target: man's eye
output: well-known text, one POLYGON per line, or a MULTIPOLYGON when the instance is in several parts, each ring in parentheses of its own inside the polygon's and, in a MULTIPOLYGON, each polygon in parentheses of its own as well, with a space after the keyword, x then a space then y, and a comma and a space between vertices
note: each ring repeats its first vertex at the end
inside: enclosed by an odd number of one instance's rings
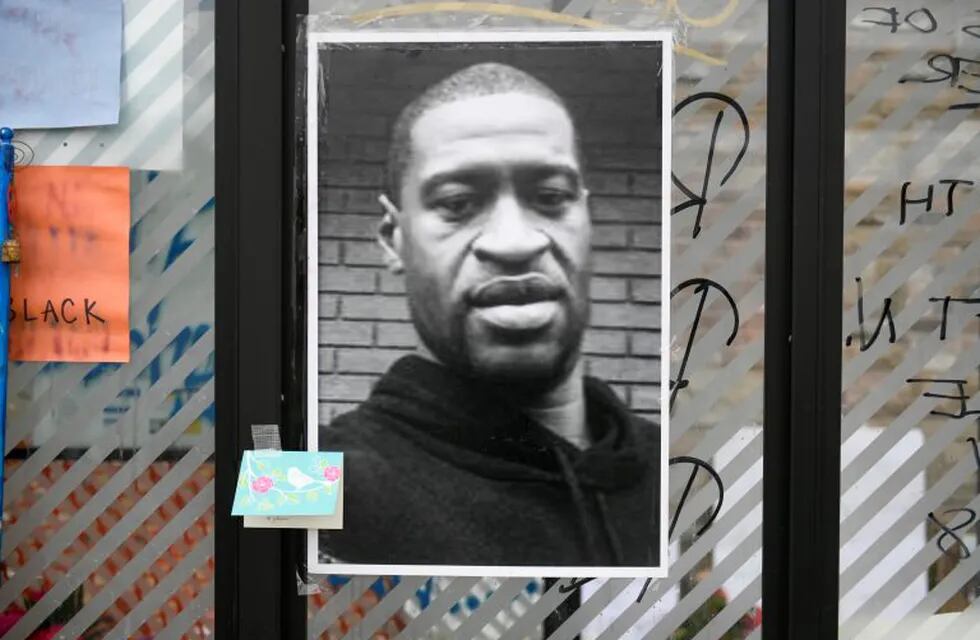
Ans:
POLYGON ((556 212, 562 209, 575 199, 575 195, 568 191, 557 189, 537 189, 533 195, 533 204, 535 208, 549 212, 556 212))
POLYGON ((454 219, 461 219, 470 217, 478 212, 479 206, 479 202, 476 194, 460 194, 441 198, 435 202, 436 208, 440 209, 454 219))

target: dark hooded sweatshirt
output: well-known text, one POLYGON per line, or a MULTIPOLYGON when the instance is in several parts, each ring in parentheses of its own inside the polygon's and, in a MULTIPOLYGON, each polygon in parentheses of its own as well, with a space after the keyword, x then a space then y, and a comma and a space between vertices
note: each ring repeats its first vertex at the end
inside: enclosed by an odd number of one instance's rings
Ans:
POLYGON ((415 355, 398 360, 376 385, 367 401, 320 431, 319 449, 344 452, 344 528, 340 531, 321 533, 321 553, 347 563, 527 566, 622 566, 643 567, 659 565, 659 426, 632 415, 604 382, 585 377, 586 415, 592 446, 583 452, 509 405, 507 399, 439 365, 415 355))

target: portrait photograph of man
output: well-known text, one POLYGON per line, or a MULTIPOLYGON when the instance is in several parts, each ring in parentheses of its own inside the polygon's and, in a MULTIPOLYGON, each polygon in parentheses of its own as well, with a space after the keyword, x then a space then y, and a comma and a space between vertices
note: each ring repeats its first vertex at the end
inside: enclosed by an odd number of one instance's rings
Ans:
POLYGON ((669 229, 670 50, 663 34, 505 34, 476 41, 464 33, 419 41, 419 34, 333 34, 311 36, 308 108, 309 279, 308 366, 310 448, 344 453, 343 528, 311 534, 311 571, 429 575, 666 576, 667 370, 669 229))

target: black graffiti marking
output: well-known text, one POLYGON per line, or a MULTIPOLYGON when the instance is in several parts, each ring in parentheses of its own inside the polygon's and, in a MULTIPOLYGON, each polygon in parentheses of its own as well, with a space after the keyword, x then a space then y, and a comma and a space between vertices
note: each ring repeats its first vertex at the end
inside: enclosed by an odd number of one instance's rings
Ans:
MULTIPOLYGON (((967 69, 972 65, 976 66, 980 65, 980 59, 974 59, 943 53, 932 55, 927 61, 927 66, 938 74, 934 76, 904 76, 899 79, 899 83, 910 82, 928 84, 939 83, 948 81, 950 86, 971 95, 980 95, 980 85, 974 84, 970 86, 961 83, 961 80, 965 81, 965 76, 970 76, 974 78, 980 78, 980 73, 967 69)), ((953 104, 949 109, 972 109, 980 106, 978 102, 953 104)))
POLYGON ((914 76, 904 76, 899 79, 900 83, 910 82, 928 84, 949 82, 949 86, 963 89, 971 93, 980 93, 979 91, 957 84, 965 74, 976 78, 980 76, 965 69, 964 67, 975 64, 980 64, 980 60, 943 53, 931 55, 927 62, 928 67, 939 74, 931 77, 914 76), (941 66, 940 62, 946 62, 949 66, 941 66))
POLYGON ((750 134, 748 119, 741 105, 729 96, 715 92, 702 92, 690 96, 681 101, 673 110, 674 117, 687 106, 706 100, 716 100, 723 103, 716 115, 710 138, 706 163, 700 189, 700 194, 696 194, 681 181, 676 175, 672 173, 672 181, 684 194, 689 199, 672 209, 672 215, 679 213, 691 207, 698 207, 692 237, 697 238, 701 230, 701 223, 704 211, 708 201, 708 188, 714 162, 714 157, 718 134, 726 111, 730 106, 738 116, 744 137, 740 148, 731 166, 721 179, 720 186, 724 186, 740 164, 747 150, 750 134))
POLYGON ((728 302, 733 312, 733 325, 732 330, 726 342, 726 346, 731 345, 737 335, 739 327, 739 313, 737 305, 733 297, 721 284, 706 278, 692 278, 681 283, 672 290, 670 295, 671 299, 680 292, 688 288, 694 287, 694 293, 701 295, 685 348, 676 382, 672 380, 670 381, 671 393, 669 401, 669 408, 673 408, 676 397, 679 391, 687 386, 689 382, 684 376, 710 288, 714 288, 720 292, 728 302))
MULTIPOLYGON (((942 297, 944 298, 932 297, 928 299, 931 302, 937 302, 942 301, 942 318, 940 330, 940 341, 944 341, 947 336, 947 323, 948 311, 951 303, 970 304, 980 304, 980 298, 957 298, 949 296, 942 297)), ((979 312, 976 317, 980 317, 979 312)))
MULTIPOLYGON (((954 527, 949 527, 938 520, 931 511, 927 517, 944 532, 937 538, 937 545, 942 553, 949 555, 949 547, 943 547, 943 541, 948 537, 952 537, 959 550, 956 556, 960 559, 970 558, 971 553, 968 547, 956 532, 975 523, 978 514, 970 508, 957 508, 944 512, 945 514, 965 512, 969 515, 967 521, 954 527)), ((967 440, 971 446, 978 473, 980 473, 980 447, 976 438, 968 436, 967 440)))
POLYGON ((652 583, 653 579, 651 578, 647 578, 644 583, 636 599, 636 603, 641 603, 649 587, 652 583))
MULTIPOLYGON (((720 476, 712 466, 703 460, 688 456, 671 457, 668 463, 672 466, 676 464, 692 464, 692 470, 670 524, 668 532, 668 540, 672 537, 680 515, 685 505, 698 472, 703 469, 711 476, 718 490, 719 497, 714 509, 708 519, 695 534, 695 539, 699 538, 712 526, 720 512, 724 502, 724 484, 720 476)), ((645 582, 637 598, 638 603, 643 599, 653 579, 649 577, 645 582)))
POLYGON ((574 578, 568 583, 559 585, 558 589, 559 593, 564 594, 570 593, 576 591, 586 584, 596 579, 594 578, 574 578))
POLYGON ((928 382, 950 384, 955 385, 957 389, 957 395, 951 395, 939 394, 928 392, 924 393, 923 397, 940 399, 959 400, 959 412, 955 414, 943 411, 937 410, 930 411, 930 415, 937 415, 955 419, 959 419, 972 415, 980 415, 980 410, 968 410, 966 402, 969 398, 965 391, 965 387, 967 380, 961 379, 922 378, 910 378, 905 381, 911 383, 928 382))
POLYGON ((932 33, 937 29, 938 25, 935 17, 928 8, 923 7, 908 13, 905 17, 904 22, 921 33, 932 33), (926 19, 926 27, 921 27, 911 19, 918 14, 926 19))
MULTIPOLYGON (((677 464, 692 464, 692 470, 671 521, 668 533, 668 539, 672 536, 680 515, 685 505, 698 472, 702 469, 710 475, 718 490, 719 495, 717 503, 709 518, 696 533, 696 538, 700 537, 712 526, 720 512, 724 502, 724 483, 717 471, 706 461, 690 456, 679 456, 670 458, 668 462, 671 467, 677 464)), ((558 590, 560 594, 567 594, 578 590, 584 585, 596 579, 594 578, 573 578, 567 583, 559 585, 558 590)), ((652 582, 652 578, 646 580, 637 599, 639 603, 652 582)))
MULTIPOLYGON (((956 508, 958 509, 946 510, 945 514, 964 512, 968 514, 968 518, 966 522, 950 528, 939 521, 931 511, 928 515, 929 519, 944 531, 937 540, 937 545, 944 554, 949 554, 949 547, 943 547, 943 541, 948 537, 952 537, 959 551, 957 555, 959 559, 965 559, 970 557, 971 553, 968 547, 964 542, 955 532, 969 526, 975 522, 977 515, 974 510, 967 508, 956 508)), ((978 473, 980 473, 980 447, 976 438, 968 436, 967 441, 970 443, 978 473)))
MULTIPOLYGON (((967 25, 962 28, 962 32, 966 34, 976 38, 980 38, 980 24, 976 24, 972 25, 967 25)), ((980 10, 976 10, 977 13, 980 13, 980 10)))
MULTIPOLYGON (((889 297, 884 299, 882 314, 870 338, 866 340, 866 334, 864 320, 864 312, 863 283, 861 277, 855 278, 858 289, 857 311, 860 337, 860 351, 865 351, 871 347, 877 339, 882 329, 884 323, 887 319, 889 332, 889 343, 894 343, 896 340, 896 331, 892 314, 891 307, 892 299, 889 297)), ((853 335, 847 335, 845 342, 845 346, 851 346, 853 339, 853 335)))
POLYGON ((719 474, 710 464, 700 459, 688 456, 678 456, 669 459, 670 466, 684 463, 692 465, 692 470, 673 517, 668 532, 668 538, 672 537, 675 528, 694 482, 699 471, 703 469, 711 476, 719 491, 719 499, 707 522, 697 531, 695 538, 698 538, 712 526, 722 507, 724 499, 724 484, 719 474))
POLYGON ((942 553, 949 555, 953 545, 948 546, 944 546, 944 540, 950 536, 953 540, 955 545, 959 550, 957 557, 962 560, 970 557, 971 553, 964 541, 960 538, 956 532, 970 526, 976 521, 977 513, 973 509, 967 508, 957 508, 944 511, 946 515, 953 513, 957 514, 962 513, 967 513, 969 518, 963 523, 951 527, 939 521, 932 511, 928 514, 928 518, 942 530, 941 534, 937 539, 936 544, 942 553))
MULTIPOLYGON (((912 182, 908 181, 901 186, 900 203, 900 225, 904 225, 907 218, 907 206, 910 204, 925 204, 925 212, 931 212, 933 203, 934 185, 930 183, 927 187, 926 195, 922 198, 908 198, 908 189, 912 182)), ((975 184, 973 180, 955 179, 940 179, 939 184, 949 185, 946 194, 946 210, 943 215, 950 217, 955 213, 954 208, 954 192, 956 187, 961 184, 965 184, 971 186, 975 184)))
POLYGON ((902 23, 907 24, 920 33, 933 33, 938 27, 938 23, 931 11, 927 8, 923 7, 912 11, 906 14, 901 22, 899 20, 899 13, 897 7, 867 7, 862 9, 863 12, 874 11, 880 11, 888 15, 888 21, 884 21, 870 20, 866 19, 861 21, 862 22, 874 25, 886 26, 890 28, 890 33, 895 34, 902 23), (925 18, 924 26, 920 26, 912 18, 918 14, 921 17, 925 18))

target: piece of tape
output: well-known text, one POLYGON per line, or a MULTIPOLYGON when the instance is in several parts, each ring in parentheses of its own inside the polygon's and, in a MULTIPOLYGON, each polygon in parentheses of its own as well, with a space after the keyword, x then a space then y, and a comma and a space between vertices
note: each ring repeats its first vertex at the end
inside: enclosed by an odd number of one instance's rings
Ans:
POLYGON ((253 424, 251 427, 253 442, 253 450, 259 450, 266 449, 281 450, 282 448, 279 425, 275 424, 253 424))

